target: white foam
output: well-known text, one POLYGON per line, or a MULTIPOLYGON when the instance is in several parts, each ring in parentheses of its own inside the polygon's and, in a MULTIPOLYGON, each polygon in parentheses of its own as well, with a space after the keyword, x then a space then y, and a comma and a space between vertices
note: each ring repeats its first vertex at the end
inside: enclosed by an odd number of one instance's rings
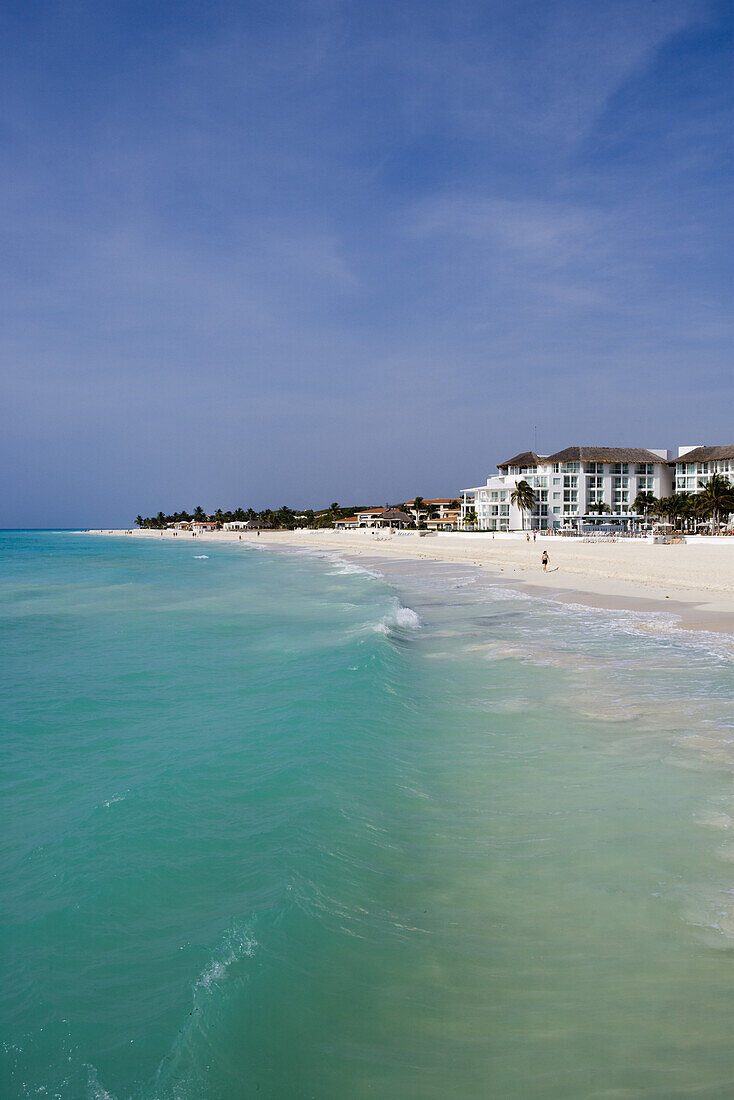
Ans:
POLYGON ((395 608, 381 619, 374 627, 374 631, 387 635, 395 634, 396 630, 401 631, 419 629, 423 624, 421 617, 411 608, 403 606, 396 602, 395 608))
POLYGON ((208 993, 213 987, 228 977, 230 967, 240 959, 253 956, 257 947, 257 942, 247 930, 234 927, 226 932, 209 965, 198 978, 194 986, 194 994, 199 988, 208 993))
POLYGON ((371 570, 351 562, 343 561, 338 563, 337 567, 330 571, 332 574, 341 575, 350 575, 361 574, 370 576, 376 578, 381 578, 382 574, 376 571, 371 570))
POLYGON ((338 552, 334 551, 302 547, 289 548, 287 552, 294 555, 311 557, 332 563, 336 567, 329 572, 338 575, 353 575, 362 574, 376 578, 382 578, 383 574, 376 570, 372 570, 355 562, 347 561, 338 552))
POLYGON ((101 805, 106 808, 108 808, 114 804, 125 800, 129 791, 119 794, 115 794, 108 799, 103 801, 101 805))
POLYGON ((203 555, 194 555, 194 559, 197 560, 204 560, 209 558, 209 555, 201 554, 203 555))
POLYGON ((701 630, 689 630, 680 626, 680 617, 671 612, 646 612, 618 609, 599 609, 575 603, 565 603, 560 605, 578 616, 592 622, 597 632, 618 633, 641 636, 653 636, 664 642, 674 642, 710 655, 727 664, 734 659, 734 640, 730 634, 701 630))
POLYGON ((92 1065, 87 1065, 88 1075, 88 1096, 89 1100, 114 1100, 113 1094, 103 1088, 98 1079, 96 1068, 92 1065))

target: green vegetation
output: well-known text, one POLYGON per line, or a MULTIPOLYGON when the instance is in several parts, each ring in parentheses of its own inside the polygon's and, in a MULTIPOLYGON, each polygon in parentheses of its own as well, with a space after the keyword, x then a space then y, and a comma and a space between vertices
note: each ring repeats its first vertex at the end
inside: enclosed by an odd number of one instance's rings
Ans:
POLYGON ((363 505, 344 507, 335 502, 327 509, 316 511, 312 509, 294 510, 285 505, 277 509, 258 510, 239 508, 233 511, 224 511, 218 508, 213 514, 207 514, 200 505, 193 512, 183 511, 166 514, 160 512, 155 516, 149 517, 137 516, 135 522, 138 527, 152 529, 164 529, 170 524, 190 521, 214 523, 220 529, 226 522, 241 521, 250 521, 266 528, 293 529, 300 527, 332 527, 336 519, 345 518, 369 506, 363 505))
POLYGON ((415 514, 418 528, 422 528, 426 526, 425 521, 426 517, 430 514, 430 507, 422 496, 416 496, 411 511, 415 514))
POLYGON ((700 515, 704 518, 710 518, 714 529, 726 520, 727 516, 734 511, 734 488, 724 475, 713 473, 706 484, 700 482, 701 490, 695 497, 700 515))
POLYGON ((646 521, 649 513, 656 507, 657 499, 652 492, 643 491, 638 493, 632 505, 634 511, 643 515, 646 521))
POLYGON ((536 501, 536 494, 534 490, 526 480, 521 480, 512 491, 510 495, 510 502, 519 508, 523 517, 523 527, 525 523, 525 514, 531 511, 535 505, 536 501))
POLYGON ((652 493, 639 493, 633 504, 633 509, 647 517, 652 516, 688 531, 694 531, 703 523, 710 521, 713 530, 717 530, 730 514, 734 513, 734 487, 724 475, 713 474, 707 482, 701 482, 699 493, 678 492, 659 499, 654 497, 652 493))

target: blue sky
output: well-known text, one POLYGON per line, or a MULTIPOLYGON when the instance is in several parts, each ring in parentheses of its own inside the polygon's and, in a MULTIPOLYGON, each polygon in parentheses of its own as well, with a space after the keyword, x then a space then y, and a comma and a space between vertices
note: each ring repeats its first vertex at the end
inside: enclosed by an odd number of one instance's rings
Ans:
POLYGON ((0 252, 3 526, 113 524, 160 509, 374 502, 451 493, 482 480, 498 461, 530 445, 546 452, 573 443, 664 445, 734 442, 732 347, 732 7, 702 0, 562 0, 262 3, 15 1, 0 15, 3 248, 0 252))

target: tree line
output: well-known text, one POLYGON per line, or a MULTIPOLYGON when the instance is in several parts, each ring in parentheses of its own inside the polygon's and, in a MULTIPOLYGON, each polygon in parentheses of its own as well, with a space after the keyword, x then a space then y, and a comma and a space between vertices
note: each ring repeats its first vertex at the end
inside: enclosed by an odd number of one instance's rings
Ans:
POLYGON ((351 515, 360 507, 346 508, 335 502, 327 509, 317 511, 306 509, 298 511, 284 505, 276 509, 267 508, 259 511, 252 508, 238 508, 234 510, 223 510, 219 508, 209 515, 200 505, 191 512, 185 510, 168 514, 161 512, 154 516, 144 517, 140 514, 136 518, 136 525, 141 528, 162 529, 171 524, 183 522, 214 523, 219 527, 229 522, 240 521, 249 521, 269 528, 292 529, 299 527, 324 527, 333 526, 334 520, 351 515))
POLYGON ((283 529, 332 527, 336 520, 352 516, 355 512, 368 510, 370 506, 342 506, 334 502, 326 509, 316 511, 312 509, 294 510, 285 505, 277 509, 268 508, 258 511, 251 508, 239 508, 227 511, 219 509, 208 515, 200 505, 192 512, 184 511, 166 514, 161 511, 155 516, 145 517, 138 515, 135 522, 139 528, 162 529, 171 524, 190 521, 215 523, 219 527, 233 521, 260 523, 263 527, 283 529))
POLYGON ((708 481, 701 484, 698 493, 684 492, 676 492, 667 497, 657 498, 651 493, 639 493, 633 504, 633 509, 643 514, 646 518, 650 516, 682 527, 686 530, 695 529, 696 524, 710 520, 714 528, 720 526, 734 510, 734 488, 726 476, 719 474, 712 474, 708 481))
MULTIPOLYGON (((371 511, 373 506, 343 506, 334 501, 328 508, 317 511, 312 509, 294 510, 285 505, 278 509, 266 509, 259 511, 241 508, 230 511, 217 510, 210 515, 199 505, 193 512, 184 511, 166 514, 161 511, 155 516, 144 517, 138 514, 135 522, 139 528, 164 529, 170 524, 184 522, 213 522, 219 527, 231 521, 250 521, 268 528, 289 529, 308 527, 314 528, 333 527, 337 520, 348 518, 358 512, 371 511)), ((432 506, 423 497, 417 496, 409 510, 416 514, 417 526, 424 526, 427 519, 437 515, 432 506)), ((405 502, 390 507, 405 511, 405 502)), ((451 500, 450 506, 459 509, 459 500, 451 500)))

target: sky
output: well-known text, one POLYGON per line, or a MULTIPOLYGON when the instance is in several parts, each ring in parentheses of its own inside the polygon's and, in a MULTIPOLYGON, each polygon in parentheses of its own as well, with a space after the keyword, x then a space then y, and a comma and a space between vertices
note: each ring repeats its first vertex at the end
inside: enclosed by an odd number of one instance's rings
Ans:
POLYGON ((528 447, 546 453, 574 443, 663 447, 734 442, 732 346, 733 7, 707 0, 380 0, 240 1, 218 0, 8 0, 0 12, 0 437, 2 527, 125 525, 160 510, 371 504, 454 494, 485 479, 498 462, 528 447))

